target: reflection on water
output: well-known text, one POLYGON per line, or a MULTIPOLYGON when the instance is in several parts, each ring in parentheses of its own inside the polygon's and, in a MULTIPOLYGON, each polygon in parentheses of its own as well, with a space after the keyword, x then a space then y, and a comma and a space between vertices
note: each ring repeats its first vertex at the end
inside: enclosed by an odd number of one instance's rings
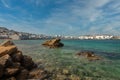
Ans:
POLYGON ((23 51, 23 54, 25 54, 29 55, 38 63, 40 68, 44 68, 52 72, 54 72, 57 74, 61 73, 63 71, 69 72, 70 75, 75 75, 80 77, 81 78, 85 77, 92 78, 96 80, 120 80, 120 75, 119 77, 120 71, 120 41, 118 40, 104 40, 100 41, 94 40, 96 41, 86 40, 66 40, 62 42, 66 45, 63 48, 53 49, 46 48, 41 45, 41 42, 42 44, 43 40, 23 40, 21 41, 14 41, 16 45, 17 45, 19 49, 23 51), (90 50, 95 51, 98 55, 102 56, 103 59, 98 61, 89 61, 83 58, 81 58, 75 55, 76 51, 77 52, 81 50, 90 50))

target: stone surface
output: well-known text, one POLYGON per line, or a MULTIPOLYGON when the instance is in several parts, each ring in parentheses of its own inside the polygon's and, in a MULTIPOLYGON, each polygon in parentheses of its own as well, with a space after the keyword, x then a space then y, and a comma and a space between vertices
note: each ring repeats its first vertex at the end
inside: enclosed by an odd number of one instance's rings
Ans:
POLYGON ((21 70, 21 71, 16 77, 17 80, 26 80, 28 78, 29 72, 28 70, 25 69, 21 70))
POLYGON ((11 54, 9 55, 16 53, 17 51, 17 47, 15 46, 9 46, 4 48, 7 50, 7 54, 11 54))
POLYGON ((61 41, 61 39, 57 38, 55 39, 49 40, 44 42, 42 45, 47 46, 51 48, 55 48, 62 47, 65 45, 59 41, 61 41))
POLYGON ((10 56, 8 55, 9 54, 5 55, 1 57, 0 58, 0 65, 2 65, 4 67, 12 65, 12 61, 10 56))
POLYGON ((5 47, 1 46, 0 49, 0 57, 1 57, 7 54, 12 54, 17 52, 17 47, 15 46, 11 46, 5 47))
POLYGON ((21 62, 21 61, 23 57, 22 52, 21 51, 17 51, 17 52, 11 55, 12 58, 14 62, 21 62))
POLYGON ((29 69, 29 70, 33 68, 34 64, 34 62, 33 62, 31 57, 26 55, 24 55, 22 61, 21 60, 21 65, 27 69, 29 69))
POLYGON ((4 75, 8 76, 12 76, 16 74, 19 70, 19 68, 6 68, 4 74, 4 75))
POLYGON ((0 46, 4 46, 5 47, 10 46, 15 44, 12 42, 13 41, 7 40, 6 41, 0 44, 0 46))
POLYGON ((3 48, 5 47, 0 47, 0 57, 1 57, 7 54, 7 50, 5 49, 3 48))

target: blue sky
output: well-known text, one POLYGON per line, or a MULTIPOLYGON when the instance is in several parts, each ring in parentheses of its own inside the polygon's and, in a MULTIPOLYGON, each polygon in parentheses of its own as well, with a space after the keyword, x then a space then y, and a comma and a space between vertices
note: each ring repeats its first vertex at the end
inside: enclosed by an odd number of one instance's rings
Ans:
POLYGON ((66 35, 74 35, 76 36, 90 34, 105 34, 120 35, 120 0, 0 0, 0 26, 7 27, 7 28, 19 31, 26 32, 34 33, 39 34, 44 34, 53 35, 57 34, 66 35))

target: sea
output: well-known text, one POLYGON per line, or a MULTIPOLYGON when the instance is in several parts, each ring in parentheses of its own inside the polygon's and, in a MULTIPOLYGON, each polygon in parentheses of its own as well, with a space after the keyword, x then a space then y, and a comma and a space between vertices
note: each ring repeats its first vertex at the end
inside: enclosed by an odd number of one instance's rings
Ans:
MULTIPOLYGON (((34 61, 38 64, 39 68, 43 68, 47 70, 52 72, 53 71, 55 72, 56 70, 56 74, 58 74, 62 71, 60 70, 65 70, 69 71, 70 74, 73 75, 77 76, 81 78, 87 78, 91 80, 120 80, 120 40, 61 40, 62 43, 64 43, 64 47, 60 48, 51 49, 43 46, 41 44, 46 40, 17 40, 13 41, 18 48, 18 49, 22 51, 24 55, 28 55, 31 56, 34 61), (101 57, 101 60, 89 61, 88 59, 81 57, 80 57, 75 54, 81 51, 92 51, 97 55, 101 57)), ((4 41, 2 40, 0 40, 0 43, 4 41)))

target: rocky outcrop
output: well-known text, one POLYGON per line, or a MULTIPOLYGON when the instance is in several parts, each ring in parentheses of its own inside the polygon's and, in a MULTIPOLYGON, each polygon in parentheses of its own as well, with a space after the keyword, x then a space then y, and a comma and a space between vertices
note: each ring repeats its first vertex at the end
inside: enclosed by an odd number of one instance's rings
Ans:
POLYGON ((61 41, 61 39, 57 38, 55 39, 49 40, 44 42, 42 45, 52 48, 56 48, 63 47, 65 45, 59 41, 61 41))
POLYGON ((12 41, 8 40, 6 40, 6 41, 0 44, 0 46, 5 46, 3 47, 10 46, 14 45, 14 43, 12 41))
POLYGON ((6 41, 0 45, 0 80, 21 80, 32 79, 36 78, 37 79, 45 79, 47 75, 46 71, 45 70, 41 70, 37 68, 37 66, 33 61, 31 57, 26 55, 23 55, 21 51, 20 52, 16 46, 15 46, 13 42, 9 41, 6 41), (37 71, 34 69, 38 69, 37 71))
POLYGON ((90 51, 81 51, 83 52, 79 52, 75 55, 84 57, 91 61, 92 60, 100 60, 101 58, 101 57, 94 54, 94 52, 90 51))

